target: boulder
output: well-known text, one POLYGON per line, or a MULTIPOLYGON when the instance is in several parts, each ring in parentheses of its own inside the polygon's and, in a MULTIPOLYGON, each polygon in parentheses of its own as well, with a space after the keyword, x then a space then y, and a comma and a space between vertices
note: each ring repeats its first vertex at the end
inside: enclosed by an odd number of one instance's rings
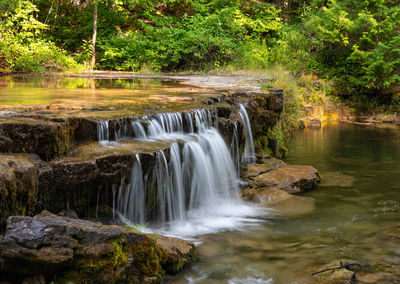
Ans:
POLYGON ((8 218, 5 237, 0 243, 0 275, 7 275, 8 279, 1 279, 7 281, 18 281, 32 277, 45 277, 47 282, 57 279, 57 283, 105 283, 123 281, 133 283, 159 283, 164 273, 175 273, 192 263, 195 255, 193 244, 179 239, 169 238, 155 234, 146 234, 130 230, 123 226, 103 225, 99 223, 56 215, 43 211, 42 213, 33 217, 13 216, 8 218))
POLYGON ((315 168, 311 166, 293 165, 288 165, 283 167, 275 169, 259 175, 254 178, 253 183, 256 187, 267 187, 277 189, 281 189, 286 191, 295 193, 310 190, 317 184, 321 181, 321 177, 319 173, 315 168))

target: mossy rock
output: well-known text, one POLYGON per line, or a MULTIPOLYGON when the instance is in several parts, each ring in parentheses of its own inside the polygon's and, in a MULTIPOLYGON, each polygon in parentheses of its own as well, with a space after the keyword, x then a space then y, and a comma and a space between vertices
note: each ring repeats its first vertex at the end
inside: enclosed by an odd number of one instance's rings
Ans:
POLYGON ((134 232, 122 226, 106 225, 89 221, 54 215, 45 211, 34 217, 13 216, 8 219, 5 237, 0 243, 0 273, 7 275, 13 275, 21 278, 34 275, 44 275, 48 280, 57 278, 57 283, 142 283, 151 281, 160 283, 164 274, 174 274, 192 263, 195 253, 193 244, 182 240, 157 235, 134 232))
POLYGON ((39 159, 33 155, 21 154, 10 155, 8 154, 0 154, 0 225, 4 225, 8 216, 15 215, 30 215, 35 212, 37 205, 37 198, 38 184, 37 180, 39 159))

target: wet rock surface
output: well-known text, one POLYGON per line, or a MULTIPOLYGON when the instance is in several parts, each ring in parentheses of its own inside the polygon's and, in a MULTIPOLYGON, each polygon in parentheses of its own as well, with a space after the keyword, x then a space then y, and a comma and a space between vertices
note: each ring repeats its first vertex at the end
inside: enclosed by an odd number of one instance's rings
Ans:
POLYGON ((177 272, 193 262, 194 256, 194 244, 182 240, 160 236, 155 234, 145 234, 131 231, 124 227, 111 225, 103 225, 99 223, 54 215, 44 210, 42 213, 33 217, 13 216, 8 218, 6 234, 0 244, 0 272, 3 281, 9 280, 16 281, 31 277, 41 278, 45 276, 47 282, 57 279, 57 283, 109 283, 109 281, 120 281, 132 283, 143 283, 144 281, 159 282, 164 272, 168 274, 177 272))
POLYGON ((266 188, 283 190, 292 193, 297 193, 307 191, 313 189, 316 184, 320 183, 322 179, 317 169, 311 166, 295 165, 288 165, 284 162, 275 158, 271 158, 267 159, 264 159, 262 164, 253 164, 249 163, 244 165, 244 172, 242 173, 242 177, 249 182, 249 188, 266 188))
POLYGON ((313 189, 317 184, 321 182, 321 177, 318 171, 314 168, 310 166, 292 165, 287 165, 284 161, 271 157, 269 158, 265 157, 257 159, 259 163, 254 163, 244 164, 242 168, 243 170, 241 176, 245 183, 241 190, 240 196, 243 200, 252 201, 268 207, 274 209, 273 214, 283 216, 297 216, 310 213, 315 209, 315 199, 311 197, 298 196, 291 193, 299 193, 313 189))
POLYGON ((335 261, 320 267, 314 272, 312 273, 313 277, 322 283, 330 283, 334 284, 345 283, 380 283, 384 284, 395 283, 399 283, 400 279, 399 270, 398 268, 388 268, 386 263, 377 263, 371 264, 358 262, 357 260, 349 260, 343 259, 339 261, 335 261))
POLYGON ((38 165, 40 162, 38 157, 34 155, 24 154, 16 154, 12 155, 6 154, 0 154, 0 225, 5 223, 8 216, 19 214, 24 214, 28 215, 34 213, 37 207, 38 175, 38 165))
POLYGON ((270 158, 266 158, 259 161, 259 163, 253 163, 243 164, 244 174, 243 172, 242 176, 244 179, 250 179, 260 175, 282 167, 286 166, 286 163, 283 161, 272 157, 270 158))
POLYGON ((253 184, 258 187, 263 187, 267 186, 274 189, 281 189, 290 192, 296 193, 305 191, 310 190, 317 184, 322 180, 319 174, 318 170, 311 166, 292 165, 288 165, 283 167, 261 174, 255 177, 253 181, 253 184))
POLYGON ((40 156, 44 160, 49 160, 56 157, 60 157, 68 151, 69 147, 69 136, 67 124, 50 121, 45 121, 27 118, 8 118, 6 119, 0 119, 0 152, 7 153, 34 153, 40 156))

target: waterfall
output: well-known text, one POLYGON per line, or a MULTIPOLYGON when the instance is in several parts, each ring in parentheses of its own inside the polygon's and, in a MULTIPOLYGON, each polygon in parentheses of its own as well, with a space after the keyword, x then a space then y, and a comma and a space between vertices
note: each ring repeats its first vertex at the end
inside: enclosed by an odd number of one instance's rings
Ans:
POLYGON ((133 133, 135 138, 142 139, 146 139, 147 137, 146 133, 144 129, 144 128, 141 123, 137 122, 132 122, 132 127, 133 133))
POLYGON ((233 126, 233 133, 230 148, 230 152, 232 157, 237 171, 237 175, 240 176, 240 160, 239 143, 239 139, 237 126, 237 122, 235 122, 233 126))
POLYGON ((130 183, 124 188, 122 185, 118 193, 117 206, 117 211, 121 214, 126 218, 138 224, 145 224, 146 220, 145 212, 145 196, 143 178, 141 163, 139 154, 137 154, 136 159, 132 167, 131 172, 130 183))
POLYGON ((99 121, 97 125, 97 127, 98 141, 101 143, 108 143, 109 141, 109 124, 108 120, 104 120, 106 121, 99 121))
MULTIPOLYGON (((146 169, 145 178, 138 154, 131 170, 131 175, 129 185, 121 186, 118 194, 116 208, 118 213, 136 224, 145 224, 149 222, 162 231, 169 227, 174 233, 182 230, 206 232, 215 228, 232 226, 232 220, 242 220, 252 212, 239 199, 239 145, 238 126, 234 125, 232 141, 229 149, 223 138, 217 129, 213 127, 213 117, 211 111, 203 109, 185 113, 164 113, 148 118, 146 122, 131 122, 132 132, 135 138, 154 140, 167 140, 172 142, 168 150, 160 150, 155 153, 154 165, 150 169, 146 169)), ((247 113, 241 114, 243 120, 248 122, 247 113)), ((251 129, 245 127, 248 131, 251 136, 251 129)))
POLYGON ((250 121, 246 110, 242 103, 239 106, 239 113, 243 122, 245 133, 246 140, 245 143, 244 151, 242 155, 242 162, 247 163, 253 163, 256 161, 255 154, 253 138, 251 128, 250 121))

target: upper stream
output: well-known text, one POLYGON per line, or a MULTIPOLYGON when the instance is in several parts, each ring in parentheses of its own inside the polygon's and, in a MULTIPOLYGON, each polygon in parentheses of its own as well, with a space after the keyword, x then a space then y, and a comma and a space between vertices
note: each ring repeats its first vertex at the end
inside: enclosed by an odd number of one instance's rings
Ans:
MULTIPOLYGON (((367 128, 350 124, 330 124, 321 129, 307 129, 297 132, 288 145, 289 153, 287 160, 288 164, 305 164, 312 165, 319 169, 324 179, 315 191, 304 194, 300 198, 277 207, 269 213, 254 219, 259 221, 246 228, 240 228, 196 237, 198 244, 198 259, 193 267, 181 273, 169 283, 320 283, 311 273, 321 270, 321 266, 343 259, 351 259, 380 267, 375 273, 381 273, 387 270, 398 270, 400 263, 400 129, 389 129, 367 128)), ((386 282, 378 281, 380 283, 393 283, 390 279, 386 282)))

